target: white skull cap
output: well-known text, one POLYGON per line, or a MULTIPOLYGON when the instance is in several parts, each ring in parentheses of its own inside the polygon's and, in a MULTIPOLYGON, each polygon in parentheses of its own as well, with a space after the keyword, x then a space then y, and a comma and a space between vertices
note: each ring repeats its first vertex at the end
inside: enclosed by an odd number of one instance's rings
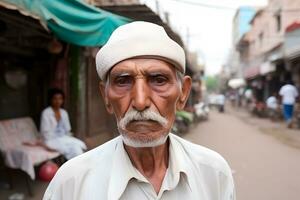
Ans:
POLYGON ((97 72, 101 80, 105 80, 107 74, 113 66, 122 61, 130 58, 139 57, 151 57, 163 60, 173 64, 173 66, 183 73, 185 73, 185 54, 183 48, 169 37, 162 26, 157 25, 149 22, 140 21, 136 21, 131 23, 126 24, 119 27, 114 31, 107 42, 98 52, 96 56, 96 64, 97 72))

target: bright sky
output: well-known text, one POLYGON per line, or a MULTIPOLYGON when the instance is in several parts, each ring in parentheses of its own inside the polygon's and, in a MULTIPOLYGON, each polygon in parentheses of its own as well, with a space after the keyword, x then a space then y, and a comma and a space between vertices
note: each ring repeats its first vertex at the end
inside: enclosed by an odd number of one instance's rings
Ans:
MULTIPOLYGON (((180 34, 188 49, 193 51, 197 51, 199 56, 204 57, 206 69, 205 67, 206 74, 213 75, 219 72, 223 63, 225 62, 231 47, 232 21, 236 10, 234 9, 240 6, 265 6, 268 0, 158 0, 160 11, 160 16, 162 17, 164 12, 169 12, 170 23, 173 30, 180 34), (211 7, 206 7, 198 5, 199 4, 213 5, 211 7), (219 7, 227 7, 224 9, 219 7), (234 8, 232 9, 225 9, 227 8, 234 8)), ((141 0, 141 2, 146 4, 156 12, 156 0, 141 0)))

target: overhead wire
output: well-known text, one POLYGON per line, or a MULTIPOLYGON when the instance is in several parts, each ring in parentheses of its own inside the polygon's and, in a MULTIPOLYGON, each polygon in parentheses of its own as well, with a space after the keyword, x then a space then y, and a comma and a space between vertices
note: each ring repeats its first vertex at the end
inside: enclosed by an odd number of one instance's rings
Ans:
MULTIPOLYGON (((197 6, 209 8, 216 9, 224 10, 233 11, 237 10, 238 8, 223 6, 216 5, 203 3, 202 2, 198 2, 187 0, 171 0, 180 3, 188 4, 191 5, 195 5, 197 6)), ((267 8, 269 9, 264 9, 264 11, 271 12, 276 12, 280 11, 281 12, 300 12, 300 8, 284 9, 273 9, 267 8)), ((242 10, 245 11, 253 12, 252 10, 242 10)), ((249 7, 251 7, 250 5, 249 7)))

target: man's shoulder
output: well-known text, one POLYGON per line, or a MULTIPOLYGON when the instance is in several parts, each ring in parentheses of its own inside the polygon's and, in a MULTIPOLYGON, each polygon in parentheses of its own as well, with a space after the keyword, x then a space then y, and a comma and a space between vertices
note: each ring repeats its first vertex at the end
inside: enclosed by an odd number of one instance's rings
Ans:
POLYGON ((285 90, 296 89, 296 87, 295 86, 290 84, 285 84, 287 85, 283 85, 280 90, 285 90))
POLYGON ((173 138, 180 144, 184 151, 184 152, 189 158, 193 164, 197 165, 197 167, 206 167, 210 168, 215 171, 221 172, 224 174, 232 173, 227 162, 220 154, 212 150, 200 145, 191 142, 177 136, 173 135, 173 138))
POLYGON ((279 91, 279 95, 283 96, 283 95, 287 94, 286 93, 289 89, 288 90, 289 86, 287 85, 285 85, 281 87, 279 91))

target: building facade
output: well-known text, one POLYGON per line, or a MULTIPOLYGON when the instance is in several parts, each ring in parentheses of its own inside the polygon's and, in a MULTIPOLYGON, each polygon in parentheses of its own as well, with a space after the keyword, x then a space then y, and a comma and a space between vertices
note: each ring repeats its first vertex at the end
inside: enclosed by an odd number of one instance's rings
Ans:
POLYGON ((227 71, 227 74, 228 78, 233 78, 240 77, 242 76, 242 72, 239 65, 240 61, 240 58, 239 53, 236 49, 236 45, 244 34, 249 31, 251 27, 249 23, 253 17, 256 11, 256 9, 252 7, 244 6, 238 9, 233 19, 232 34, 232 47, 230 51, 226 65, 223 67, 227 68, 223 70, 227 71))
POLYGON ((300 20, 300 16, 295 11, 300 8, 300 2, 291 0, 270 0, 267 6, 257 11, 251 21, 251 29, 241 38, 237 44, 237 48, 240 55, 240 69, 242 70, 243 76, 258 92, 257 99, 262 102, 265 99, 272 93, 278 91, 280 87, 286 80, 293 79, 291 67, 284 54, 285 49, 286 33, 287 28, 294 22, 300 20))

